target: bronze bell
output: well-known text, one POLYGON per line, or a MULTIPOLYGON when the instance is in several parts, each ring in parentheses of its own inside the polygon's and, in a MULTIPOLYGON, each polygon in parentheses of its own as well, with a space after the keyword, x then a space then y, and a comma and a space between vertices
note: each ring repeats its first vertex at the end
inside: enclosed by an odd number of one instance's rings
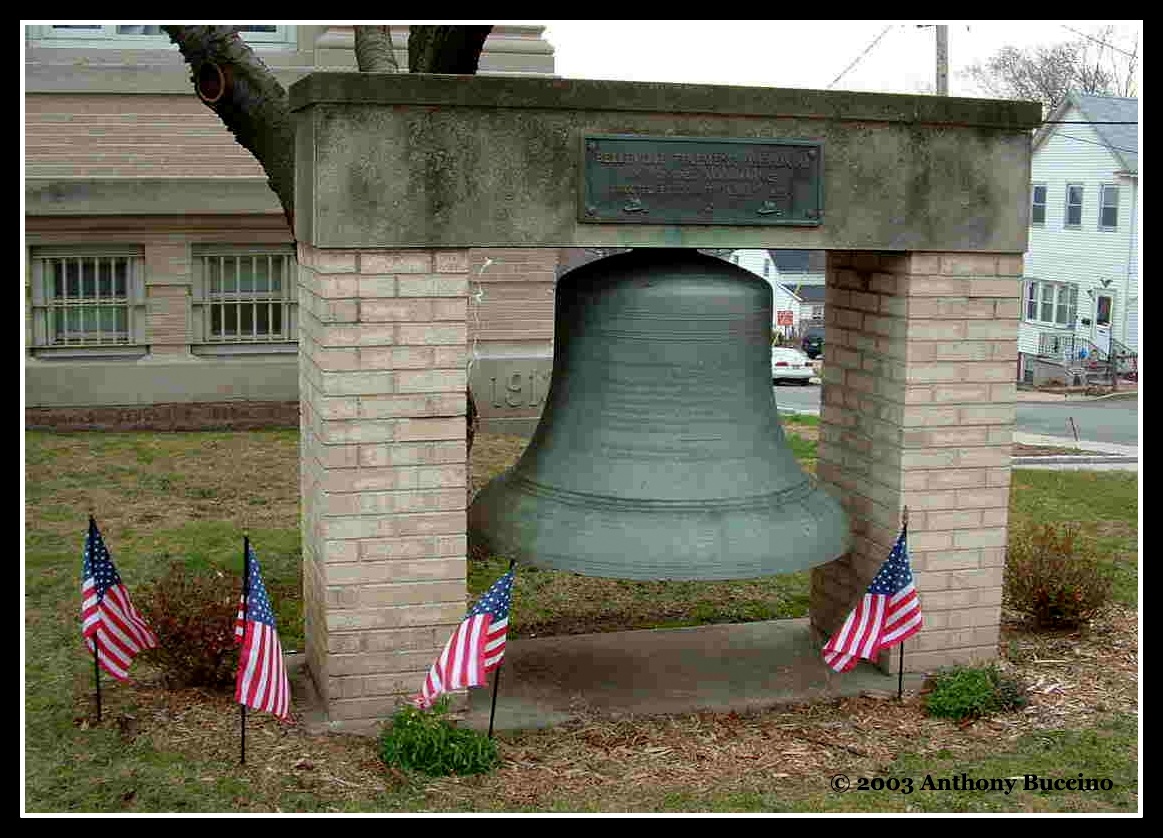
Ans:
POLYGON ((751 578, 799 570, 831 561, 847 550, 849 525, 839 503, 804 473, 786 444, 773 395, 770 358, 773 295, 769 284, 745 270, 695 250, 637 250, 589 263, 564 274, 557 283, 553 374, 544 410, 533 438, 516 465, 484 487, 469 509, 469 540, 491 552, 539 567, 604 577, 669 580, 751 578))

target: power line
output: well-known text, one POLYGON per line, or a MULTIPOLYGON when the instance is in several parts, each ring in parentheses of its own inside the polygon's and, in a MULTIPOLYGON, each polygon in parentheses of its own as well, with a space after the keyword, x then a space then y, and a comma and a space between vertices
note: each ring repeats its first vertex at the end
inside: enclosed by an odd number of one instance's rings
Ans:
POLYGON ((1113 50, 1119 52, 1128 57, 1137 59, 1137 55, 1115 46, 1107 42, 1087 34, 1074 29, 1061 23, 1062 27, 1075 34, 1099 44, 1108 47, 1113 50))
POLYGON ((828 90, 834 85, 856 65, 876 45, 893 26, 890 24, 855 58, 827 87, 828 90))
POLYGON ((1137 150, 1126 149, 1102 142, 1098 142, 1075 136, 1062 134, 1057 134, 1055 136, 1101 147, 1123 152, 1130 154, 1138 154, 1137 150))

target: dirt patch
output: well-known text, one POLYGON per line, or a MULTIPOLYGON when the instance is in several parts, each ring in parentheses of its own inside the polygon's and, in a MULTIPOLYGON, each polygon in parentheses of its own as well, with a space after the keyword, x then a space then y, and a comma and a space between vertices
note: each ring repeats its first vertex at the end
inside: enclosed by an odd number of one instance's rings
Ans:
POLYGON ((475 438, 470 457, 470 488, 474 494, 495 477, 515 464, 529 443, 529 439, 524 436, 480 433, 475 438))
POLYGON ((37 439, 41 460, 25 463, 29 504, 38 506, 38 515, 32 518, 37 528, 50 531, 74 533, 86 510, 95 510, 103 532, 117 534, 121 529, 143 527, 156 531, 178 528, 195 520, 226 522, 245 528, 276 528, 295 524, 299 515, 299 454, 297 433, 286 429, 245 433, 196 432, 148 435, 108 433, 45 434, 37 439), (71 513, 54 517, 43 514, 49 506, 71 513), (57 462, 68 462, 69 468, 61 471, 57 462), (262 485, 261 495, 252 489, 262 485))
POLYGON ((1125 538, 1133 541, 1137 540, 1138 528, 1136 522, 1113 520, 1102 520, 1093 524, 1095 536, 1102 538, 1125 538))

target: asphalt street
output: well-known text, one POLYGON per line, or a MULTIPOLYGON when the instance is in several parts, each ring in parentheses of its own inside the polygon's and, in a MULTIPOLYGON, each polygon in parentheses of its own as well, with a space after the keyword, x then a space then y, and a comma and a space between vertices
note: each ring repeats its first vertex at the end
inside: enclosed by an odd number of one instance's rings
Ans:
MULTIPOLYGON (((1065 438, 1076 437, 1080 440, 1133 445, 1139 445, 1138 420, 1138 397, 1132 398, 1107 398, 1090 400, 1064 399, 1061 403, 1050 401, 1027 402, 1019 401, 1016 410, 1016 431, 1065 438)), ((821 388, 817 383, 805 386, 782 384, 773 388, 776 402, 780 412, 819 415, 821 388)))
POLYGON ((1139 445, 1138 420, 1138 397, 1132 399, 1110 398, 1089 401, 1049 402, 1018 402, 1016 414, 1016 429, 1023 432, 1129 445, 1139 445))

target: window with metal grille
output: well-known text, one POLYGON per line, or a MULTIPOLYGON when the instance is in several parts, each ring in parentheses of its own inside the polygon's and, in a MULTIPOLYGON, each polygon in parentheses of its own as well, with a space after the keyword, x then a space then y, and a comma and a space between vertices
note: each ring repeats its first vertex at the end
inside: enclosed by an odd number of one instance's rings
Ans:
MULTIPOLYGON (((29 27, 29 35, 41 45, 58 46, 141 48, 175 48, 160 25, 138 24, 106 25, 94 24, 75 24, 71 25, 43 25, 29 27)), ((237 30, 242 39, 252 46, 259 48, 283 48, 295 46, 295 26, 267 25, 238 25, 237 30)))
POLYGON ((288 249, 251 249, 242 250, 218 249, 196 252, 195 301, 199 304, 200 314, 196 315, 195 342, 207 344, 264 345, 293 343, 297 338, 295 263, 293 253, 288 249))
POLYGON ((126 250, 102 249, 85 252, 71 249, 42 249, 32 253, 32 342, 34 348, 74 348, 84 350, 117 349, 143 344, 143 319, 138 309, 143 298, 141 261, 138 254, 126 250))

